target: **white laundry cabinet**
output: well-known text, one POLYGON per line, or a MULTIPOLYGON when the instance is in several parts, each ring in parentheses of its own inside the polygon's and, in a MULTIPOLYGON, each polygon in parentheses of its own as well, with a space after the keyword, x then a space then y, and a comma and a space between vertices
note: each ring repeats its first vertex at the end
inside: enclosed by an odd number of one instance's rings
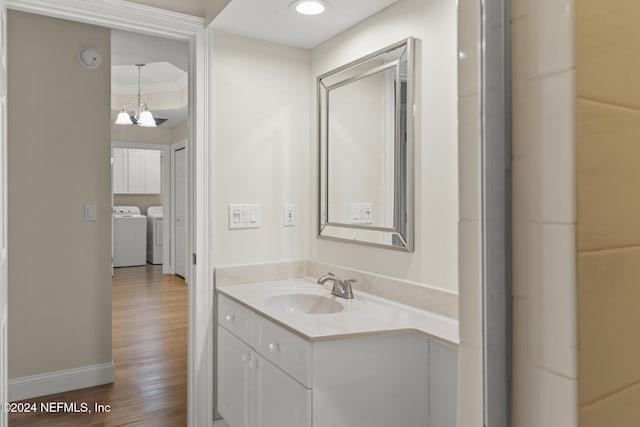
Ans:
POLYGON ((112 148, 112 155, 113 161, 112 178, 113 194, 161 194, 161 151, 157 150, 121 148, 112 148))

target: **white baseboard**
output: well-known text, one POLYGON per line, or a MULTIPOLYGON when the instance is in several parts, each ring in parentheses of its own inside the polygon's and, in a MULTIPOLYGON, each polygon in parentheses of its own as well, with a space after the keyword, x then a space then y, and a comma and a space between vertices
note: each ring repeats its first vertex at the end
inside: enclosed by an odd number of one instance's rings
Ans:
POLYGON ((114 364, 111 362, 102 364, 85 366, 83 367, 51 372, 12 379, 8 381, 8 393, 9 401, 13 401, 27 399, 57 393, 100 385, 113 383, 114 379, 114 364))

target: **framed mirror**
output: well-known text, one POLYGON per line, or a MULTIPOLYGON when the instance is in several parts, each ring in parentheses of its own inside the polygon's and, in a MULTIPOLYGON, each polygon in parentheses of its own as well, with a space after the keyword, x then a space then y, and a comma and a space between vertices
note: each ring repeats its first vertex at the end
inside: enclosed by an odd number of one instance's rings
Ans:
POLYGON ((318 238, 334 240, 413 252, 413 149, 414 83, 414 38, 408 38, 319 76, 317 80, 319 153, 318 178, 318 238))

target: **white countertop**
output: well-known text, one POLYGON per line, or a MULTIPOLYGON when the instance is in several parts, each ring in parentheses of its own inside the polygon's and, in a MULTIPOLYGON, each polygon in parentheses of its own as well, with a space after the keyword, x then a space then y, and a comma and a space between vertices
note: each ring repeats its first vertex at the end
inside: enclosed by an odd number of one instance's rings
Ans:
POLYGON ((332 296, 330 292, 332 285, 319 285, 312 281, 303 279, 288 279, 239 285, 221 286, 216 289, 218 293, 225 295, 305 339, 311 341, 330 340, 357 336, 376 335, 395 333, 418 333, 450 345, 457 345, 459 341, 458 321, 453 319, 391 301, 354 289, 354 299, 350 300, 332 296), (269 304, 269 298, 278 295, 295 294, 321 295, 333 299, 344 306, 344 311, 327 314, 308 314, 289 311, 269 304))

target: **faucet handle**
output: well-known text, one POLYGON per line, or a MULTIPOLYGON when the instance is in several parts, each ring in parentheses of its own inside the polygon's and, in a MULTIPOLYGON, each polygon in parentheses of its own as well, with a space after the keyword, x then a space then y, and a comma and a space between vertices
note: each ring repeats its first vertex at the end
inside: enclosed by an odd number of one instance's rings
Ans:
POLYGON ((349 279, 344 281, 345 286, 346 286, 350 287, 353 283, 357 283, 359 281, 356 279, 349 279))

